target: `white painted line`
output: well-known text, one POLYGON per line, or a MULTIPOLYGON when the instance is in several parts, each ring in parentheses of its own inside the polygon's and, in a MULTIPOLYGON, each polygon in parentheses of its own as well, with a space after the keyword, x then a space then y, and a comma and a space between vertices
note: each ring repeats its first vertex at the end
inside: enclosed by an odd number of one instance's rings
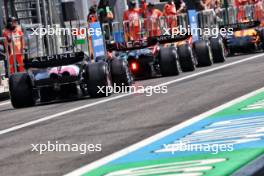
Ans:
POLYGON ((172 134, 184 128, 204 119, 218 112, 245 100, 262 92, 264 92, 264 87, 262 88, 238 98, 218 107, 199 115, 192 118, 188 120, 169 129, 159 133, 142 141, 126 148, 101 159, 78 169, 67 174, 64 176, 79 176, 105 165, 110 162, 126 155, 130 153, 146 146, 152 143, 172 134))
POLYGON ((11 104, 11 102, 9 101, 1 103, 0 102, 0 106, 3 106, 11 104))
MULTIPOLYGON (((15 126, 2 130, 0 130, 0 135, 6 134, 12 132, 34 125, 39 124, 39 123, 54 119, 61 116, 65 115, 81 110, 91 107, 101 104, 109 102, 120 99, 126 97, 136 94, 138 93, 136 92, 132 92, 134 93, 131 93, 120 95, 102 100, 89 104, 88 104, 75 108, 62 112, 52 115, 48 116, 32 121, 19 125, 15 126)), ((154 86, 153 85, 153 90, 155 87, 159 87, 168 85, 186 80, 200 76, 206 74, 216 71, 233 66, 238 64, 256 59, 264 56, 264 54, 260 54, 258 55, 241 60, 237 61, 227 64, 196 73, 193 74, 188 76, 177 79, 167 82, 154 86)))

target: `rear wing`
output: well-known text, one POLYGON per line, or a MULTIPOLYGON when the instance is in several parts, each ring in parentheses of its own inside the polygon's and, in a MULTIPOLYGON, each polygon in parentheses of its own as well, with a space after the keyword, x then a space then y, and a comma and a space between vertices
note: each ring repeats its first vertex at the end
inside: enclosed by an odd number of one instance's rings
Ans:
POLYGON ((181 41, 186 40, 190 37, 192 36, 187 34, 185 35, 164 35, 153 37, 154 38, 152 40, 156 41, 161 44, 172 43, 181 41))
POLYGON ((220 26, 220 28, 230 29, 230 28, 234 30, 232 31, 236 31, 245 30, 247 29, 259 27, 261 23, 260 21, 250 21, 248 22, 240 23, 225 25, 220 26))
POLYGON ((162 44, 173 43, 181 41, 186 40, 192 36, 190 35, 175 35, 177 36, 169 35, 159 35, 161 36, 150 37, 145 40, 142 40, 132 41, 129 43, 113 43, 107 44, 106 48, 107 48, 108 51, 129 51, 141 49, 147 48, 158 44, 162 44))
POLYGON ((102 29, 105 36, 107 47, 106 47, 108 51, 124 51, 140 49, 153 46, 159 43, 163 44, 177 42, 187 39, 191 36, 187 34, 185 35, 172 35, 173 27, 181 26, 187 29, 188 27, 188 14, 181 14, 177 16, 162 17, 154 19, 152 18, 143 18, 132 21, 113 22, 112 24, 106 23, 102 24, 102 29))
POLYGON ((78 63, 84 61, 85 57, 85 56, 84 52, 72 52, 70 53, 61 54, 50 56, 44 56, 28 59, 30 58, 26 58, 24 61, 24 65, 26 69, 32 68, 36 68, 40 69, 43 68, 56 67, 69 65, 78 63))

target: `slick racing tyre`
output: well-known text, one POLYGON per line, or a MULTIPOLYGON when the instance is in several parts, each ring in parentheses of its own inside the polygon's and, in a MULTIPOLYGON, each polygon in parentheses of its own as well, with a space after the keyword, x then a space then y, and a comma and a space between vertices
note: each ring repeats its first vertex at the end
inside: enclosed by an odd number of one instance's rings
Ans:
POLYGON ((106 62, 96 62, 98 63, 89 64, 86 66, 85 73, 85 79, 87 87, 87 90, 89 95, 94 98, 102 97, 106 97, 111 95, 111 94, 108 89, 112 87, 112 84, 111 77, 108 65, 106 62))
POLYGON ((178 46, 178 53, 180 65, 183 72, 188 72, 193 71, 195 70, 195 66, 193 53, 191 48, 189 44, 185 44, 178 46))
POLYGON ((210 40, 210 44, 212 51, 213 59, 214 63, 220 63, 225 62, 226 58, 225 47, 223 41, 224 40, 220 37, 216 38, 211 38, 210 40))
POLYGON ((162 76, 170 76, 179 75, 180 71, 178 63, 177 52, 175 48, 173 47, 168 47, 166 48, 161 48, 159 54, 159 59, 160 71, 162 76))
POLYGON ((210 66, 213 64, 213 60, 212 56, 211 49, 208 42, 204 40, 200 40, 194 43, 194 49, 196 57, 198 64, 199 67, 203 67, 210 66))
POLYGON ((113 83, 114 83, 119 86, 131 86, 133 82, 132 74, 131 73, 128 64, 125 60, 116 58, 114 57, 110 62, 110 69, 113 83))
POLYGON ((16 73, 12 75, 11 75, 9 79, 9 86, 11 102, 14 108, 23 108, 30 107, 34 106, 36 102, 35 99, 31 82, 29 74, 25 73, 16 73))

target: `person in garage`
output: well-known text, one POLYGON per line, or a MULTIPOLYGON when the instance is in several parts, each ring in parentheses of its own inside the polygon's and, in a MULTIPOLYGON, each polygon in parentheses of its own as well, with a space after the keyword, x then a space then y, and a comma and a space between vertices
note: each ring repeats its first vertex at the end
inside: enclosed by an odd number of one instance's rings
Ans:
POLYGON ((176 11, 178 14, 186 12, 186 3, 182 0, 176 0, 174 1, 175 3, 176 11))
POLYGON ((150 30, 149 31, 149 36, 151 37, 156 36, 160 36, 161 34, 160 26, 159 25, 158 21, 161 16, 163 16, 163 14, 160 10, 156 9, 154 4, 153 3, 149 3, 147 7, 147 11, 146 9, 145 13, 144 17, 145 16, 147 20, 145 26, 146 24, 146 29, 150 30))
POLYGON ((87 15, 87 20, 88 24, 91 23, 97 22, 98 21, 97 14, 97 5, 94 5, 90 7, 88 17, 87 15))
POLYGON ((143 15, 141 9, 136 7, 136 0, 129 0, 128 5, 129 9, 124 12, 123 16, 123 20, 125 24, 125 28, 126 38, 128 41, 129 39, 133 41, 138 40, 140 40, 141 36, 141 20, 143 15))
POLYGON ((140 11, 144 18, 145 18, 144 15, 147 9, 148 4, 145 0, 141 0, 140 3, 140 11))
POLYGON ((177 13, 175 3, 174 4, 173 0, 170 0, 165 4, 163 12, 164 15, 167 19, 167 24, 169 28, 172 28, 177 26, 177 13))
POLYGON ((201 11, 210 9, 212 4, 212 0, 195 0, 195 6, 197 11, 201 11))
POLYGON ((23 60, 23 53, 24 45, 23 32, 21 28, 17 23, 17 21, 15 17, 11 17, 9 18, 8 18, 6 26, 3 30, 3 37, 5 37, 7 41, 8 48, 7 48, 9 56, 8 60, 10 67, 10 74, 16 73, 15 72, 15 67, 16 67, 18 72, 22 72, 26 69, 24 69, 23 60), (15 66, 15 61, 18 64, 16 65, 15 66))
MULTIPOLYGON (((94 5, 90 7, 88 16, 87 17, 88 26, 90 29, 90 24, 93 23, 98 22, 97 11, 97 5, 94 5)), ((92 38, 90 35, 88 38, 89 48, 90 54, 92 61, 94 58, 94 53, 92 45, 92 38)))

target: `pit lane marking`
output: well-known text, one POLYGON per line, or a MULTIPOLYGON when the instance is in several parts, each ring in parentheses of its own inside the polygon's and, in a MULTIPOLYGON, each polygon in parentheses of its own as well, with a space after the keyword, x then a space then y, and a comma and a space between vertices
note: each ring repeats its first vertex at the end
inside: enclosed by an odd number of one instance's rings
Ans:
POLYGON ((206 112, 197 116, 193 117, 190 119, 184 122, 174 126, 153 136, 150 137, 139 142, 114 153, 96 161, 82 167, 64 175, 65 176, 78 176, 86 174, 89 172, 101 167, 115 160, 131 153, 155 142, 156 141, 160 140, 165 137, 175 133, 204 119, 214 114, 232 106, 243 101, 260 93, 264 91, 264 87, 262 88, 257 90, 238 98, 224 104, 206 112))
MULTIPOLYGON (((6 129, 0 130, 0 135, 3 135, 9 133, 28 127, 44 122, 50 120, 69 114, 79 111, 84 109, 102 104, 116 100, 133 95, 138 93, 139 92, 134 92, 132 93, 124 94, 102 100, 92 103, 88 104, 75 108, 62 112, 58 113, 48 116, 35 120, 26 123, 11 127, 6 129)), ((203 75, 213 72, 239 64, 257 59, 264 56, 264 54, 260 54, 255 56, 250 57, 237 61, 227 64, 217 67, 212 68, 207 70, 195 73, 181 78, 159 84, 150 88, 150 89, 154 89, 158 87, 167 86, 176 83, 186 80, 190 79, 203 75)))
POLYGON ((3 106, 11 104, 11 102, 9 101, 1 103, 0 102, 0 106, 3 106))

